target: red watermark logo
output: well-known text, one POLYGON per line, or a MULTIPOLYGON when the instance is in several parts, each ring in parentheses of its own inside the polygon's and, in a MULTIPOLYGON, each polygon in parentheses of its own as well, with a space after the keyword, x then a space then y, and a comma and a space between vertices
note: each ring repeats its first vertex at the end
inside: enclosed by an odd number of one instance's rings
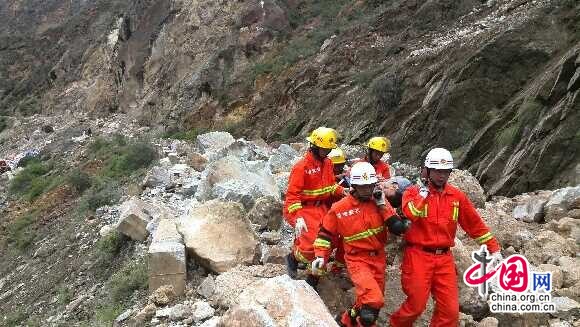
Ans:
POLYGON ((478 292, 482 299, 491 301, 490 308, 492 312, 555 312, 555 307, 551 300, 552 280, 551 272, 534 272, 530 270, 530 264, 524 256, 517 254, 512 255, 500 262, 493 262, 486 246, 482 245, 480 250, 472 253, 473 264, 463 274, 465 285, 478 288, 478 292))

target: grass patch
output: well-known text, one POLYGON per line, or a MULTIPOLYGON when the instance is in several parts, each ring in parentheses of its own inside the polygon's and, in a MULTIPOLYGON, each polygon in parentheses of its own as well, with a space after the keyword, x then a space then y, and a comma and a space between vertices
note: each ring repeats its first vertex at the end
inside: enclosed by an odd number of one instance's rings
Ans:
POLYGON ((79 202, 78 209, 80 213, 93 212, 98 208, 106 205, 110 205, 117 202, 121 198, 120 188, 118 182, 112 180, 107 178, 95 178, 91 183, 91 187, 85 191, 79 202))
POLYGON ((0 117, 0 133, 5 130, 9 126, 8 119, 5 117, 0 117))
POLYGON ((66 178, 66 182, 73 187, 78 194, 82 194, 86 190, 90 188, 92 183, 91 179, 89 175, 83 172, 78 169, 74 169, 66 178))
POLYGON ((36 231, 33 225, 36 221, 36 216, 32 214, 27 214, 17 218, 10 224, 7 227, 8 244, 12 246, 21 251, 25 250, 32 244, 34 239, 36 236, 36 231))
POLYGON ((105 237, 101 238, 96 244, 97 254, 99 262, 110 262, 120 251, 122 247, 123 243, 123 239, 120 233, 115 230, 105 237))
POLYGON ((62 287, 57 290, 57 302, 61 305, 65 305, 71 302, 73 295, 72 291, 66 287, 62 287))
POLYGON ((27 316, 25 312, 19 309, 18 310, 11 312, 7 312, 3 315, 5 315, 6 319, 2 320, 0 320, 0 326, 13 327, 19 326, 23 321, 27 319, 27 316))
POLYGON ((507 146, 513 144, 519 131, 520 127, 518 124, 514 124, 502 130, 498 135, 496 139, 497 143, 502 147, 507 146))
POLYGON ((100 176, 117 179, 131 176, 139 170, 150 166, 153 161, 157 159, 157 154, 156 150, 151 144, 144 142, 129 141, 121 136, 115 136, 113 140, 97 139, 89 146, 90 153, 92 153, 93 159, 101 159, 105 164, 104 168, 99 173, 100 176))
POLYGON ((124 311, 122 304, 105 304, 95 309, 95 319, 99 324, 101 326, 111 326, 113 321, 124 311))
POLYGON ((198 135, 203 134, 209 132, 209 129, 203 128, 195 128, 185 131, 177 131, 165 132, 162 136, 163 138, 170 139, 175 139, 179 140, 190 141, 191 142, 196 141, 198 135))
POLYGON ((109 289, 110 299, 115 303, 122 303, 128 300, 133 293, 138 290, 145 290, 148 286, 148 267, 144 261, 138 261, 127 265, 113 275, 109 281, 109 289))
POLYGON ((33 159, 25 165, 27 166, 15 176, 11 182, 9 188, 9 193, 13 194, 26 200, 31 201, 42 194, 61 184, 62 180, 61 176, 56 175, 53 169, 54 167, 52 163, 48 162, 42 162, 37 159, 33 159))

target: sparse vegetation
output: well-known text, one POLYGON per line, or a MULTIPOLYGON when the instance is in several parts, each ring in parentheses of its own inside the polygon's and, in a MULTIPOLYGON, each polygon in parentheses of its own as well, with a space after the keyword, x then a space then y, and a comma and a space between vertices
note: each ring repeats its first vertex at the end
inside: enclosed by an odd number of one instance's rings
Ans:
POLYGON ((59 288, 56 295, 57 301, 60 305, 65 305, 69 303, 72 299, 73 295, 72 291, 68 288, 63 286, 64 287, 59 288))
POLYGON ((67 177, 67 183, 73 187, 78 194, 82 194, 83 192, 91 187, 91 179, 89 175, 79 170, 80 169, 74 169, 67 177))
POLYGON ((113 231, 108 235, 100 239, 96 244, 97 253, 98 257, 101 262, 109 262, 114 256, 118 254, 123 244, 123 239, 120 233, 113 231))
POLYGON ((146 262, 142 261, 131 263, 125 266, 115 273, 109 280, 110 297, 113 303, 122 303, 128 299, 132 295, 134 291, 145 289, 148 287, 148 274, 146 262))
POLYGON ((148 167, 157 157, 157 153, 154 147, 148 143, 142 142, 129 141, 121 136, 117 136, 112 140, 96 139, 89 147, 94 159, 102 159, 106 166, 98 173, 101 176, 118 179, 119 178, 128 177, 134 174, 140 169, 148 167))
POLYGON ((36 222, 36 215, 30 213, 21 216, 17 218, 9 224, 7 228, 8 244, 14 246, 18 251, 23 251, 29 247, 32 243, 36 235, 35 229, 32 225, 36 222))
POLYGON ((31 201, 62 183, 62 177, 57 174, 53 170, 53 164, 50 162, 42 162, 35 159, 27 164, 25 168, 14 177, 11 182, 9 188, 9 192, 28 201, 31 201))
POLYGON ((183 140, 192 142, 196 140, 197 136, 204 133, 209 132, 209 130, 208 129, 200 128, 195 128, 185 131, 173 131, 164 133, 163 138, 174 139, 183 140))
POLYGON ((23 320, 24 321, 27 317, 27 316, 24 311, 20 310, 15 310, 17 311, 9 312, 5 313, 5 315, 4 320, 0 320, 0 326, 13 327, 19 326, 23 320))
POLYGON ((121 196, 118 182, 105 178, 96 178, 91 182, 92 186, 87 190, 84 193, 81 199, 78 207, 80 212, 84 212, 93 211, 102 206, 109 205, 116 202, 121 196))

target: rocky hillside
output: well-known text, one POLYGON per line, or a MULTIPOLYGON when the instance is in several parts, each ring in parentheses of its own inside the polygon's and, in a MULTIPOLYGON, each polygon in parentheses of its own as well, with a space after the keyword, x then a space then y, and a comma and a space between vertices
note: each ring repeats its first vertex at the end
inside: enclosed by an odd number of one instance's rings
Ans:
POLYGON ((580 107, 578 103, 580 29, 579 4, 573 0, 408 1, 336 0, 306 1, 137 1, 98 0, 89 2, 10 0, 0 3, 0 107, 0 126, 17 125, 22 116, 36 114, 107 116, 113 113, 126 115, 138 123, 163 132, 227 130, 239 136, 261 137, 269 141, 300 139, 314 127, 323 124, 338 128, 345 143, 357 144, 373 134, 382 133, 393 139, 392 157, 415 164, 430 146, 439 145, 452 149, 461 167, 475 174, 489 194, 512 195, 541 188, 551 188, 578 184, 580 141, 577 131, 580 107))
MULTIPOLYGON (((291 166, 307 148, 305 143, 270 145, 263 141, 238 139, 225 132, 213 132, 199 135, 190 141, 143 136, 152 134, 131 122, 119 123, 119 116, 110 120, 88 121, 81 126, 69 125, 48 132, 59 120, 31 120, 14 135, 14 151, 21 151, 34 144, 45 144, 42 150, 20 160, 20 167, 0 176, 0 313, 0 326, 152 326, 245 326, 251 316, 255 326, 334 326, 332 316, 352 304, 353 289, 345 275, 331 275, 322 281, 318 294, 303 281, 294 281, 285 275, 284 257, 290 250, 292 232, 281 218, 282 198, 291 166), (18 142, 19 135, 30 135, 29 139, 18 142)), ((494 197, 487 202, 483 189, 469 172, 458 170, 452 174, 451 182, 466 192, 499 239, 505 256, 516 253, 525 254, 535 270, 554 272, 552 297, 558 311, 550 314, 494 314, 473 288, 466 287, 459 278, 462 326, 578 326, 580 311, 580 263, 577 256, 580 237, 580 187, 522 194, 512 198, 494 197)), ((400 283, 401 239, 391 235, 385 290, 388 297, 378 322, 384 324, 403 299, 400 283)), ((478 248, 474 241, 459 232, 453 252, 461 274, 471 263, 471 251, 478 248)), ((418 170, 393 162, 399 173, 415 177, 418 170)), ((426 327, 433 309, 430 303, 419 324, 426 327)), ((362 148, 344 146, 350 154, 362 148)))

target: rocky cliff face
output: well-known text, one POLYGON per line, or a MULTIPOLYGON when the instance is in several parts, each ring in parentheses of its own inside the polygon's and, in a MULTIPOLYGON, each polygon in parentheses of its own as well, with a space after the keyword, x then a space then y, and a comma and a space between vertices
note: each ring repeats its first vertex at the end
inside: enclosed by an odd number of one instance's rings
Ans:
POLYGON ((440 0, 418 1, 253 1, 147 1, 129 2, 110 0, 87 2, 11 0, 0 3, 0 52, 0 112, 3 126, 18 122, 20 116, 36 113, 105 116, 113 112, 124 114, 144 125, 164 131, 187 129, 216 129, 273 140, 301 139, 313 127, 323 124, 338 128, 344 141, 357 144, 377 132, 392 137, 394 159, 416 163, 431 146, 440 145, 452 149, 461 167, 471 170, 489 194, 514 194, 541 188, 551 188, 579 182, 580 139, 577 132, 580 110, 578 101, 580 38, 578 3, 570 0, 540 0, 456 1, 440 0))

